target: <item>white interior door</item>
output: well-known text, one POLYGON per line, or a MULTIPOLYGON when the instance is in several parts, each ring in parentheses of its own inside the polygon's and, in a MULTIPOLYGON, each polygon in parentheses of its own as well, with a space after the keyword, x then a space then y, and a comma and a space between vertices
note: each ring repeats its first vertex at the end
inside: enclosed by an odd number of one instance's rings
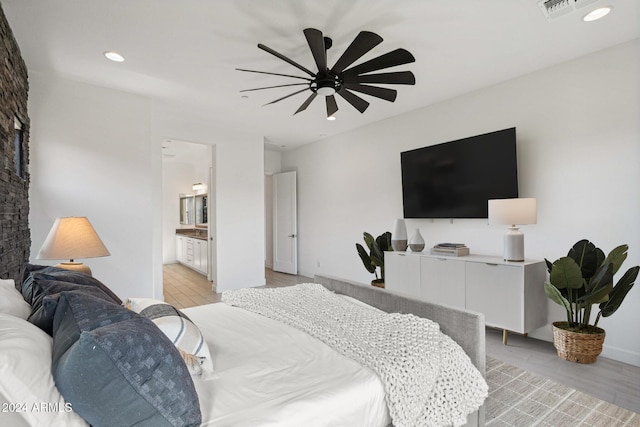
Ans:
POLYGON ((296 172, 287 172, 273 175, 273 270, 291 274, 297 274, 297 217, 296 194, 296 172))

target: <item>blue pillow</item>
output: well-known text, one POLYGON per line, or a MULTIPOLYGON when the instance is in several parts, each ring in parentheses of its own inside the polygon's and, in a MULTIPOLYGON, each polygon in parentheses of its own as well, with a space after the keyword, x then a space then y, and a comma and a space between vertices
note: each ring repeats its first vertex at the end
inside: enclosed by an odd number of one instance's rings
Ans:
POLYGON ((52 267, 49 267, 42 270, 33 272, 32 275, 35 281, 39 279, 44 279, 61 281, 81 285, 98 288, 106 294, 117 304, 122 304, 122 300, 109 288, 101 282, 93 277, 84 273, 52 267))
POLYGON ((54 316, 61 291, 72 291, 76 293, 83 293, 91 295, 116 305, 112 298, 98 288, 53 280, 39 278, 33 282, 33 298, 31 303, 32 311, 27 320, 37 326, 48 334, 52 336, 53 322, 54 316))
POLYGON ((202 422, 198 398, 190 375, 178 351, 167 337, 149 320, 125 308, 84 293, 62 292, 56 310, 53 327, 53 361, 52 372, 57 387, 67 402, 71 403, 75 411, 94 427, 119 425, 154 426, 198 426, 202 422))
POLYGON ((53 272, 61 269, 56 267, 50 266, 45 266, 29 264, 25 264, 23 271, 22 282, 20 285, 16 284, 16 286, 23 296, 23 297, 27 303, 31 304, 33 299, 33 288, 34 274, 37 272, 53 272))

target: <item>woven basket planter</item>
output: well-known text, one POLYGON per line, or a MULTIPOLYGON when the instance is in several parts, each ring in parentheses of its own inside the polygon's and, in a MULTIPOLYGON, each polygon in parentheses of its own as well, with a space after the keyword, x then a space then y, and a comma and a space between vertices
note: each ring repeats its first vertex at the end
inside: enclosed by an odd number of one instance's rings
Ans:
POLYGON ((594 363, 601 352, 605 336, 605 332, 603 329, 591 326, 589 327, 594 329, 595 333, 586 333, 572 332, 562 328, 567 326, 567 322, 553 322, 554 345, 556 349, 559 357, 568 361, 585 364, 594 363))

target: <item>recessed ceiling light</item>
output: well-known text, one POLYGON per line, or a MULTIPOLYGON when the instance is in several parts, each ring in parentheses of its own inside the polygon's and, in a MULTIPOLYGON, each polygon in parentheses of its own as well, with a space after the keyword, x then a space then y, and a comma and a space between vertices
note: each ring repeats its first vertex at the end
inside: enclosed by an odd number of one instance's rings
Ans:
POLYGON ((104 51, 104 56, 110 60, 116 62, 122 62, 124 61, 124 57, 118 53, 113 51, 106 51, 105 53, 104 51))
POLYGON ((329 116, 328 115, 327 120, 332 121, 336 120, 336 117, 332 115, 333 116, 329 116))
POLYGON ((583 17, 583 21, 588 22, 594 21, 599 19, 602 18, 610 13, 613 7, 614 6, 604 6, 606 7, 601 7, 593 10, 587 14, 583 17))

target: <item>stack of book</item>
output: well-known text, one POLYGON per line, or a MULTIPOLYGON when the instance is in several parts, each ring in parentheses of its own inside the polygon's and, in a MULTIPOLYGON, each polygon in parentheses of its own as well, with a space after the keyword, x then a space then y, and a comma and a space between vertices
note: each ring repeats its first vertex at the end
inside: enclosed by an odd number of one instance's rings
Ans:
POLYGON ((457 243, 440 243, 431 248, 431 254, 442 255, 458 256, 462 256, 469 255, 469 248, 465 244, 457 243))

